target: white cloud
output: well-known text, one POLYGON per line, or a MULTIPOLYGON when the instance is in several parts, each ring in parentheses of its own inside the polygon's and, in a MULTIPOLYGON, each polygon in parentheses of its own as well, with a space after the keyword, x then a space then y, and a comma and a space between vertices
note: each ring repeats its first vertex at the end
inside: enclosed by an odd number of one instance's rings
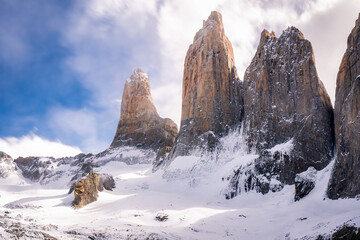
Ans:
POLYGON ((33 156, 45 156, 43 157, 49 156, 58 157, 73 156, 81 153, 81 150, 77 147, 66 145, 59 141, 52 141, 42 138, 32 133, 29 134, 18 138, 13 137, 5 138, 0 138, 0 150, 8 154, 14 158, 14 159, 20 156, 24 157, 33 156))
POLYGON ((86 152, 96 153, 104 150, 109 146, 116 128, 113 124, 114 121, 118 121, 118 115, 115 116, 108 112, 104 111, 97 111, 86 109, 87 108, 77 110, 61 108, 54 108, 49 113, 47 121, 50 129, 56 134, 56 136, 62 139, 67 139, 72 144, 80 146, 83 151, 86 152))
POLYGON ((115 99, 121 98, 123 85, 128 77, 136 67, 140 67, 147 71, 151 70, 155 66, 157 61, 155 52, 156 48, 157 38, 156 34, 151 33, 155 32, 156 24, 156 20, 153 15, 156 14, 156 1, 150 0, 120 1, 108 0, 100 1, 94 0, 84 2, 80 1, 69 15, 69 19, 63 30, 63 44, 71 50, 72 54, 67 60, 66 65, 75 72, 84 86, 92 92, 94 98, 92 104, 97 107, 103 107, 108 108, 111 102, 115 99))
POLYGON ((345 1, 339 1, 326 11, 322 10, 313 13, 309 19, 300 23, 299 27, 303 32, 306 38, 311 41, 315 54, 317 70, 320 78, 323 82, 333 103, 335 102, 336 79, 342 57, 345 52, 347 45, 347 38, 355 24, 355 21, 358 16, 360 8, 360 1, 354 0, 349 0, 345 1))

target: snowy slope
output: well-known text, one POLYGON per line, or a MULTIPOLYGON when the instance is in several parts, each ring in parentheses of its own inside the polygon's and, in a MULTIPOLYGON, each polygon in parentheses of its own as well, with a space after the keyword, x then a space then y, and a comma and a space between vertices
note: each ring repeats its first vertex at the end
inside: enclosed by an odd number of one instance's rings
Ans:
MULTIPOLYGON (((273 192, 263 195, 254 191, 244 192, 232 199, 226 200, 224 195, 229 185, 228 177, 240 166, 248 166, 258 156, 249 154, 243 143, 243 137, 240 131, 236 131, 221 140, 218 150, 211 154, 198 151, 191 156, 177 158, 168 168, 152 173, 152 155, 133 149, 120 149, 90 158, 95 163, 102 163, 93 169, 97 172, 110 174, 114 177, 116 184, 114 191, 101 191, 97 201, 77 210, 71 209, 72 194, 67 194, 69 189, 68 184, 72 178, 71 174, 64 174, 43 184, 31 182, 21 176, 18 172, 14 172, 4 179, 0 179, 0 239, 8 239, 16 234, 23 239, 51 239, 50 236, 60 239, 315 239, 319 235, 327 235, 344 224, 360 226, 360 204, 356 199, 330 200, 326 198, 325 193, 331 170, 332 164, 316 174, 316 186, 310 194, 298 202, 294 202, 294 186, 287 185, 279 192, 273 192), (126 161, 121 161, 120 154, 134 160, 139 156, 142 164, 126 161), (156 216, 168 216, 167 221, 157 221, 156 216), (144 156, 148 156, 148 161, 144 161, 144 156)), ((64 164, 56 167, 71 169, 70 165, 64 164)), ((284 145, 277 148, 288 148, 284 145)))

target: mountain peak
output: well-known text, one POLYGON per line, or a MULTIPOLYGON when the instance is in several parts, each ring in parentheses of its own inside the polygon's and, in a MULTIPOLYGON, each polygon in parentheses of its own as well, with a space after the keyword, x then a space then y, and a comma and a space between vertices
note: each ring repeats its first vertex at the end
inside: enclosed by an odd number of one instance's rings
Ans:
POLYGON ((261 33, 260 41, 259 46, 260 47, 262 47, 269 39, 273 39, 275 40, 277 39, 275 35, 275 32, 273 31, 269 32, 268 30, 264 29, 261 33))
POLYGON ((137 68, 126 82, 124 87, 121 105, 121 110, 120 119, 115 136, 111 145, 111 147, 125 146, 138 146, 144 148, 151 148, 156 151, 160 148, 172 146, 174 140, 177 133, 177 126, 172 120, 160 118, 151 95, 150 87, 148 79, 148 75, 139 68, 137 68))
POLYGON ((222 19, 222 15, 218 12, 216 11, 212 11, 207 20, 203 22, 204 27, 205 26, 210 25, 216 23, 216 24, 223 25, 222 19))
POLYGON ((305 39, 303 33, 297 28, 293 26, 289 27, 285 30, 283 32, 281 36, 281 37, 284 36, 289 36, 296 37, 301 39, 305 39))
POLYGON ((144 73, 142 69, 138 68, 136 68, 130 77, 127 81, 130 82, 148 82, 148 76, 145 72, 144 73))

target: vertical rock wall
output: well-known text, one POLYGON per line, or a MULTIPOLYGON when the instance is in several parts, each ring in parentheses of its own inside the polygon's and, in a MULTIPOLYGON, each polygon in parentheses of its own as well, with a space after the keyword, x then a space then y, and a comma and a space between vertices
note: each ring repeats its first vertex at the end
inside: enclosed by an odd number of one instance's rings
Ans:
POLYGON ((342 60, 337 77, 335 108, 335 120, 336 142, 337 154, 332 176, 328 189, 328 196, 333 199, 349 197, 354 197, 360 193, 360 13, 358 18, 356 24, 348 38, 347 43, 347 49, 342 60))
POLYGON ((204 23, 202 28, 196 34, 193 41, 188 50, 185 59, 183 81, 181 127, 172 153, 172 157, 187 155, 195 146, 204 146, 211 149, 216 142, 216 138, 223 135, 230 129, 239 124, 240 124, 242 116, 242 83, 238 77, 234 62, 233 50, 230 42, 225 35, 221 14, 214 11, 204 23))

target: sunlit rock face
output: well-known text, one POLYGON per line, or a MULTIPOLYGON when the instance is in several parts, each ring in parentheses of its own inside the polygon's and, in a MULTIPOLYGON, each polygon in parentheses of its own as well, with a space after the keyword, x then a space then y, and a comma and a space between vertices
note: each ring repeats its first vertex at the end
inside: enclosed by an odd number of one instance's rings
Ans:
POLYGON ((349 197, 354 197, 360 193, 360 60, 360 14, 356 22, 355 26, 349 36, 347 42, 347 48, 342 60, 337 77, 335 108, 335 122, 336 142, 337 154, 332 177, 328 189, 328 196, 333 199, 349 197))
POLYGON ((196 147, 203 146, 212 148, 216 142, 216 138, 225 134, 232 128, 241 122, 242 114, 242 83, 238 77, 234 62, 233 50, 230 42, 225 35, 221 14, 214 11, 204 23, 202 28, 196 34, 193 41, 188 50, 185 59, 183 79, 181 127, 175 145, 171 154, 172 158, 177 156, 188 155, 190 150, 196 147))
POLYGON ((165 118, 161 118, 158 114, 151 95, 148 75, 140 69, 136 69, 126 82, 124 87, 121 104, 121 110, 120 119, 115 136, 111 145, 111 148, 115 148, 121 146, 134 146, 147 149, 152 149, 156 152, 166 152, 165 150, 172 147, 177 133, 177 126, 171 119, 165 118))

